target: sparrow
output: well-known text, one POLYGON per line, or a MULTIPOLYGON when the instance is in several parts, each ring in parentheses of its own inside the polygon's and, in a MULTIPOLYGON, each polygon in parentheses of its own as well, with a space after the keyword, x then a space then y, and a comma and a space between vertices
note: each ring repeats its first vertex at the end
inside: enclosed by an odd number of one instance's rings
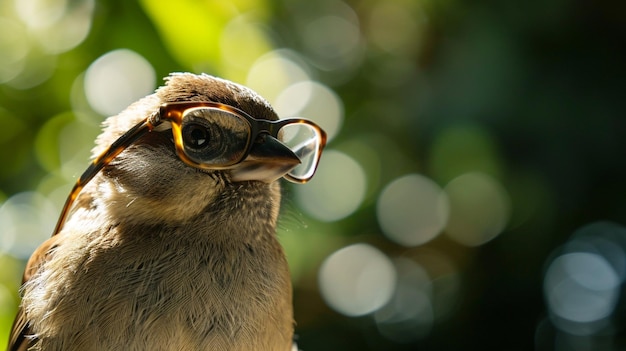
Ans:
POLYGON ((93 160, 70 194, 53 235, 33 253, 26 266, 21 291, 22 301, 10 335, 8 350, 291 350, 293 346, 294 324, 290 275, 284 252, 275 235, 281 200, 280 178, 303 184, 313 176, 326 141, 326 133, 314 123, 303 119, 279 119, 269 103, 252 90, 238 84, 205 74, 175 73, 165 79, 166 83, 153 94, 139 100, 117 115, 107 118, 93 150, 93 160))

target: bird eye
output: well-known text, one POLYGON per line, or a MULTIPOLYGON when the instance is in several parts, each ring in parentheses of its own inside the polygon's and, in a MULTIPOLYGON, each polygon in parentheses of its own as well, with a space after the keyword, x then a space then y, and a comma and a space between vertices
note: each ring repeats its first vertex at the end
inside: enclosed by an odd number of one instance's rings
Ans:
POLYGON ((181 136, 184 154, 194 162, 208 167, 215 166, 228 166, 240 161, 246 151, 249 135, 249 128, 245 121, 229 112, 216 109, 202 108, 188 110, 184 115, 181 127, 181 136))
POLYGON ((193 149, 198 151, 204 148, 209 144, 210 140, 210 134, 206 127, 197 123, 190 123, 182 128, 182 133, 183 141, 186 147, 193 149))
POLYGON ((214 123, 200 118, 190 118, 184 122, 182 126, 181 135, 184 147, 184 151, 190 158, 199 163, 218 164, 222 162, 221 158, 228 153, 227 146, 227 142, 228 136, 222 128, 214 123))

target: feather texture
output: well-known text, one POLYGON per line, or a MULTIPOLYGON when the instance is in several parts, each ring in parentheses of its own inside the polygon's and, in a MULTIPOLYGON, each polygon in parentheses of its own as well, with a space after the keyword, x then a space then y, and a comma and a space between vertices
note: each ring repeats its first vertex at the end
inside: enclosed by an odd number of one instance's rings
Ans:
MULTIPOLYGON (((251 181, 232 182, 227 171, 203 171, 186 165, 176 155, 171 137, 171 130, 149 132, 119 155, 81 191, 62 230, 37 249, 29 261, 24 275, 23 300, 11 333, 9 350, 291 350, 293 333, 292 292, 285 255, 275 236, 280 200, 280 184, 251 181)), ((157 110, 162 103, 180 101, 212 101, 232 105, 257 118, 276 120, 277 116, 266 101, 245 87, 210 76, 182 73, 169 76, 166 85, 121 113, 108 119, 93 151, 95 157, 128 129, 157 110)))

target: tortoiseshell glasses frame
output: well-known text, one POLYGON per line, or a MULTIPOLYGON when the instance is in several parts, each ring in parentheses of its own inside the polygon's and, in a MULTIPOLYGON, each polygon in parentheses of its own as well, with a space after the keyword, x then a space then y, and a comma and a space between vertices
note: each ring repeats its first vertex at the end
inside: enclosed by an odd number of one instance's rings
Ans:
POLYGON ((255 141, 260 134, 266 133, 278 139, 301 159, 301 164, 285 175, 284 178, 295 183, 305 183, 313 177, 327 139, 326 133, 315 123, 306 119, 294 118, 275 120, 256 119, 245 112, 232 106, 220 103, 206 101, 194 102, 174 102, 161 105, 158 111, 143 120, 123 134, 95 159, 77 181, 67 198, 53 233, 54 236, 61 230, 71 207, 83 188, 94 177, 118 155, 145 134, 151 132, 164 122, 170 122, 177 155, 185 163, 196 168, 217 170, 230 168, 245 160, 252 148, 255 141))

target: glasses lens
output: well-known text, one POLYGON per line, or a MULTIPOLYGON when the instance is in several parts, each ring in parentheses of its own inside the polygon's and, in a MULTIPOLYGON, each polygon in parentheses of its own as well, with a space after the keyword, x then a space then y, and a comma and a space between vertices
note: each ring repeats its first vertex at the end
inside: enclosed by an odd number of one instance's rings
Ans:
POLYGON ((299 157, 301 164, 288 173, 293 177, 299 179, 308 179, 312 177, 315 171, 319 157, 319 145, 321 139, 317 131, 313 126, 303 123, 292 123, 282 127, 279 135, 282 142, 286 145, 299 157))
POLYGON ((211 166, 227 166, 240 161, 246 150, 249 142, 250 130, 249 124, 244 118, 229 112, 217 108, 202 107, 190 109, 184 112, 181 127, 181 138, 186 156, 196 163, 211 166))

